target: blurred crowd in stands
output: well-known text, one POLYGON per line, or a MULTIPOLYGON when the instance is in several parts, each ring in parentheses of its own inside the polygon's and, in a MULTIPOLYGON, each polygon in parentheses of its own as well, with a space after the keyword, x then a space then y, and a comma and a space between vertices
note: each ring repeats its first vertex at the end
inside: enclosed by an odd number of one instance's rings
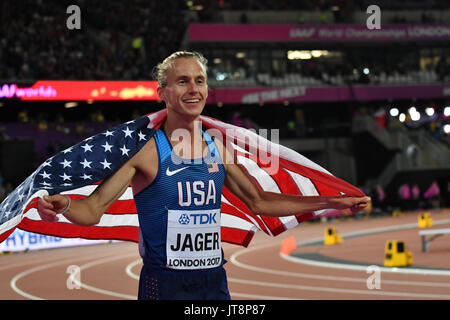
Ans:
MULTIPOLYGON (((332 10, 337 7, 342 8, 348 8, 361 10, 365 9, 370 5, 374 4, 373 0, 282 0, 278 1, 266 0, 221 0, 217 1, 199 0, 185 1, 190 2, 190 6, 196 6, 200 5, 206 8, 210 8, 226 10, 240 10, 263 11, 303 10, 307 11, 320 10, 332 10)), ((407 10, 424 9, 439 9, 448 8, 448 1, 444 0, 410 0, 406 2, 399 0, 377 0, 376 4, 383 8, 392 10, 399 9, 407 10)))
POLYGON ((363 191, 371 197, 372 201, 372 215, 378 215, 390 214, 394 211, 409 212, 438 209, 450 206, 450 199, 447 198, 450 194, 450 181, 442 182, 443 191, 435 178, 433 181, 429 181, 420 185, 416 183, 405 182, 399 185, 396 197, 388 198, 386 193, 382 186, 376 185, 369 189, 363 191))
MULTIPOLYGON (((227 10, 330 10, 334 7, 344 8, 349 7, 360 10, 370 5, 370 1, 319 0, 311 1, 285 0, 281 1, 255 0, 220 0, 216 1, 196 0, 146 1, 140 0, 118 1, 88 0, 22 0, 18 1, 1 1, 0 6, 0 78, 11 81, 32 79, 123 80, 134 80, 149 79, 153 67, 169 53, 179 49, 190 20, 184 13, 190 8, 201 6, 201 15, 208 16, 210 10, 222 9, 227 10), (65 23, 68 16, 65 9, 71 4, 78 4, 82 9, 82 29, 74 31, 68 30, 65 23)), ((325 84, 357 82, 382 82, 392 75, 416 77, 414 73, 418 71, 417 60, 402 56, 400 60, 390 54, 388 59, 380 60, 383 56, 372 59, 361 53, 346 55, 342 63, 311 60, 303 64, 293 63, 287 67, 290 73, 300 72, 303 77, 311 77, 325 84), (372 69, 379 78, 360 74, 364 66, 372 69), (356 59, 364 57, 365 65, 356 59)), ((448 8, 448 3, 443 0, 429 0, 427 1, 408 1, 408 7, 401 1, 383 1, 383 8, 429 8, 433 9, 448 8)), ((446 59, 441 59, 426 69, 431 73, 431 80, 443 80, 450 72, 450 68, 446 59)), ((274 70, 271 75, 281 77, 289 73, 282 70, 274 70)), ((247 77, 257 80, 258 69, 253 73, 247 70, 247 77)), ((226 70, 218 71, 233 74, 240 65, 230 64, 233 72, 226 70)), ((432 19, 424 15, 424 23, 432 19)))
POLYGON ((123 80, 150 79, 151 69, 169 53, 179 49, 180 42, 186 28, 183 11, 186 6, 183 0, 159 1, 142 1, 138 0, 122 1, 82 0, 76 1, 60 0, 22 0, 18 1, 2 1, 0 5, 0 79, 7 79, 11 81, 32 79, 123 80), (80 30, 71 31, 66 28, 66 7, 77 2, 82 8, 82 24, 80 30))

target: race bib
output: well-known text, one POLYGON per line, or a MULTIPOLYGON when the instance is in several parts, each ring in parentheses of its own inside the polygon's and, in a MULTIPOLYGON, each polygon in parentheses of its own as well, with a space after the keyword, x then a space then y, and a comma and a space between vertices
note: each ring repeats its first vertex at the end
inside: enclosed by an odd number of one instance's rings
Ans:
POLYGON ((221 265, 222 255, 221 247, 220 224, 220 209, 214 209, 212 210, 168 210, 167 240, 166 245, 167 267, 173 269, 187 270, 215 268, 221 265))

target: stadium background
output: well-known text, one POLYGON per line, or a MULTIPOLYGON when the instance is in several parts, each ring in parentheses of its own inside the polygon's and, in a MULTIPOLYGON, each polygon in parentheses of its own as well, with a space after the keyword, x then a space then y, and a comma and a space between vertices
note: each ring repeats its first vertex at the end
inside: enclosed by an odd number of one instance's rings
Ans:
POLYGON ((389 216, 396 211, 438 210, 450 206, 450 91, 449 2, 444 0, 410 1, 270 1, 145 1, 141 0, 121 1, 29 1, 1 2, 0 36, 0 201, 43 161, 58 151, 108 127, 160 109, 164 104, 155 100, 108 101, 93 99, 26 101, 17 96, 4 97, 12 85, 25 89, 40 80, 100 81, 121 81, 151 81, 152 68, 171 52, 182 49, 201 51, 209 61, 209 101, 203 114, 249 128, 280 129, 280 143, 294 149, 372 196, 373 209, 369 216, 389 216), (382 30, 422 30, 424 37, 388 36, 380 40, 362 36, 356 39, 339 37, 337 32, 327 38, 294 36, 299 30, 334 31, 352 27, 366 30, 367 6, 377 4, 381 10, 382 30), (81 30, 68 30, 66 8, 74 3, 81 8, 81 30), (418 196, 402 199, 399 190, 405 185, 418 187, 418 196), (268 33, 274 26, 286 26, 291 36, 279 37, 268 33), (425 198, 425 192, 436 182, 441 193, 425 198), (237 39, 230 38, 231 27, 243 31, 237 39))

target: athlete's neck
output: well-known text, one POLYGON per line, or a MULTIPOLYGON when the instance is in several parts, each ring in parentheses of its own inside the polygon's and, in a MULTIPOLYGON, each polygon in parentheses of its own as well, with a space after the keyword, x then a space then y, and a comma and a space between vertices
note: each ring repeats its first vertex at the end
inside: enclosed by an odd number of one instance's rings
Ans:
POLYGON ((167 118, 163 126, 163 129, 167 136, 176 154, 181 157, 186 158, 191 158, 191 159, 203 157, 205 152, 207 151, 206 144, 203 140, 200 117, 194 118, 188 121, 186 117, 177 117, 169 116, 169 112, 167 118))
POLYGON ((201 127, 200 116, 194 117, 179 116, 178 114, 168 112, 166 120, 163 126, 164 131, 171 141, 179 141, 179 135, 187 136, 191 137, 191 142, 194 142, 194 137, 202 137, 201 132, 201 127), (179 130, 183 130, 174 134, 174 130, 179 130))

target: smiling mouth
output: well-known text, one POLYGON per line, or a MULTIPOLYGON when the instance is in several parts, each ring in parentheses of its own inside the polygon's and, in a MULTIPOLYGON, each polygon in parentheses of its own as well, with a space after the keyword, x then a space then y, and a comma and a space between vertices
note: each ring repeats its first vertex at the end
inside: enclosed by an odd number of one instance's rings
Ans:
POLYGON ((187 99, 182 101, 187 104, 192 104, 199 103, 200 101, 200 99, 187 99))

